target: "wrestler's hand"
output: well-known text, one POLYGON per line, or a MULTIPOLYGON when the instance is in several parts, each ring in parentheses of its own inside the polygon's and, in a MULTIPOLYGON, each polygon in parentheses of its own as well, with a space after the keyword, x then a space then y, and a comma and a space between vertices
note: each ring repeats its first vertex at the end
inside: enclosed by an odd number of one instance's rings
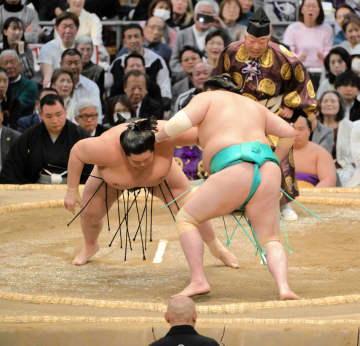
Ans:
POLYGON ((73 213, 75 212, 75 209, 77 203, 81 208, 81 199, 80 194, 78 188, 68 188, 66 194, 64 198, 64 205, 66 209, 73 213))
POLYGON ((279 113, 280 117, 287 119, 290 119, 291 118, 293 114, 293 110, 289 108, 285 107, 283 107, 282 111, 279 113))

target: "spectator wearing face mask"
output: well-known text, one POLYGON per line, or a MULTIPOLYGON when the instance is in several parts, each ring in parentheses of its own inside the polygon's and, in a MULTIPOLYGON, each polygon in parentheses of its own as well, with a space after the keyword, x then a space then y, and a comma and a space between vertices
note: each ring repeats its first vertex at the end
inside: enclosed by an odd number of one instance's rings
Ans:
POLYGON ((131 104, 129 100, 126 95, 118 95, 109 99, 108 102, 107 121, 110 127, 112 127, 125 122, 136 116, 131 109, 131 104))

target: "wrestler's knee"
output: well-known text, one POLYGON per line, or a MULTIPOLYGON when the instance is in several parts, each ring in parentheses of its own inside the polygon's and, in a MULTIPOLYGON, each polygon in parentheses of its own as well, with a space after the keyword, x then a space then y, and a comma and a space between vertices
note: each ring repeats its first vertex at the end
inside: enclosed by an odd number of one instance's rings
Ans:
POLYGON ((182 207, 179 211, 176 217, 176 227, 179 234, 180 235, 186 232, 192 231, 195 229, 193 228, 198 228, 200 223, 191 215, 185 211, 186 210, 182 207))
MULTIPOLYGON (((100 203, 94 198, 84 209, 81 214, 81 217, 86 219, 90 221, 91 220, 100 220, 105 214, 105 202, 103 206, 102 204, 104 203, 100 203)), ((89 200, 87 199, 83 199, 83 206, 89 200)))
POLYGON ((277 235, 268 235, 270 236, 264 235, 262 235, 258 237, 258 239, 263 249, 265 249, 269 247, 273 243, 280 243, 280 237, 277 235))

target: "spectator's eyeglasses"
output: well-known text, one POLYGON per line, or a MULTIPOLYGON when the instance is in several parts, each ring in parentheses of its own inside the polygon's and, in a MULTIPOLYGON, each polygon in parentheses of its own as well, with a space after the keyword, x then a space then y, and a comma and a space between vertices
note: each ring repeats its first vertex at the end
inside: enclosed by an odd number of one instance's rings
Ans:
POLYGON ((93 119, 99 116, 98 115, 97 113, 95 114, 86 114, 78 115, 77 117, 80 119, 87 119, 85 120, 93 119))

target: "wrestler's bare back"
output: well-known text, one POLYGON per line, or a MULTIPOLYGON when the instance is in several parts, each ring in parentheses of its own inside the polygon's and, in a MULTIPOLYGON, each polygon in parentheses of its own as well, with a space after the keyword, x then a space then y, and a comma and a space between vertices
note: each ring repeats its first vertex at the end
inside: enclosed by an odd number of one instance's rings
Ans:
POLYGON ((204 167, 208 172, 212 157, 221 150, 229 146, 251 141, 251 142, 258 141, 265 144, 269 144, 268 140, 265 134, 270 133, 281 135, 281 130, 282 124, 286 129, 288 125, 286 122, 269 111, 263 106, 246 97, 227 91, 217 90, 215 91, 207 91, 196 96, 184 109, 188 115, 196 117, 196 114, 206 114, 206 117, 199 123, 198 134, 200 146, 204 149, 203 156, 204 167))

